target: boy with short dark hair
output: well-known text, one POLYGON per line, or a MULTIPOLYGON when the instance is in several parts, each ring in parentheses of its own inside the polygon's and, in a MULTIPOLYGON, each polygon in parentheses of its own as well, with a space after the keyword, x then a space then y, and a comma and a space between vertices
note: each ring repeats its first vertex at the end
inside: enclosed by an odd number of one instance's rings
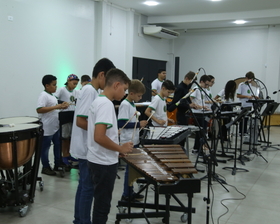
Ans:
POLYGON ((162 84, 166 78, 166 69, 160 68, 162 69, 158 69, 157 75, 158 77, 151 83, 152 95, 152 99, 160 92, 162 84))
POLYGON ((51 175, 53 176, 57 174, 51 167, 49 163, 49 155, 48 157, 50 147, 52 141, 53 143, 54 161, 55 169, 61 165, 61 156, 60 141, 59 126, 58 113, 58 109, 65 109, 70 105, 66 102, 61 103, 63 104, 58 104, 57 98, 52 94, 56 92, 57 86, 57 78, 52 75, 45 75, 42 80, 42 83, 45 89, 39 96, 37 104, 37 108, 36 110, 40 119, 43 124, 44 135, 42 142, 41 158, 42 166, 42 174, 51 175))
MULTIPOLYGON (((252 81, 254 81, 255 77, 254 73, 251 71, 250 71, 246 73, 245 77, 245 81, 240 83, 238 86, 236 93, 237 93, 237 99, 238 97, 241 103, 241 108, 248 108, 248 110, 251 110, 253 105, 251 102, 246 102, 249 100, 254 99, 258 99, 259 93, 259 89, 255 87, 252 86, 252 81)), ((239 128, 239 134, 245 133, 246 135, 247 133, 247 127, 248 119, 246 116, 243 123, 243 119, 240 123, 239 128), (243 126, 243 131, 242 129, 243 126)))
POLYGON ((91 82, 91 80, 90 76, 86 75, 82 75, 81 78, 81 83, 82 87, 87 84, 91 82))
POLYGON ((98 96, 98 91, 99 89, 103 90, 105 85, 105 75, 111 68, 115 68, 114 64, 110 60, 106 58, 101 58, 95 65, 92 72, 92 78, 91 82, 83 87, 80 91, 75 110, 74 117, 70 148, 70 153, 74 156, 79 159, 79 166, 80 176, 75 199, 74 221, 72 222, 75 224, 91 224, 91 210, 94 192, 93 185, 88 167, 86 158, 88 149, 87 146, 87 140, 88 120, 89 108, 92 103, 98 96))
POLYGON ((151 115, 153 110, 154 112, 154 113, 151 118, 153 126, 167 126, 168 121, 172 123, 174 123, 174 120, 172 119, 168 119, 167 116, 167 107, 165 99, 167 97, 174 92, 175 88, 174 84, 169 80, 165 80, 162 84, 161 90, 160 90, 159 94, 155 96, 151 103, 145 111, 145 113, 149 118, 151 115))
POLYGON ((92 224, 106 224, 111 205, 112 194, 117 173, 118 162, 119 154, 124 155, 132 151, 133 143, 129 142, 119 145, 117 122, 113 100, 121 100, 124 96, 127 89, 130 83, 130 80, 123 71, 116 69, 112 69, 107 72, 104 91, 90 106, 88 120, 88 140, 87 138, 88 151, 87 156, 88 164, 94 187, 94 205, 92 217, 92 224))
MULTIPOLYGON (((74 74, 70 74, 67 78, 67 80, 65 84, 64 83, 65 86, 58 89, 55 94, 58 99, 58 100, 71 103, 71 104, 68 108, 63 111, 62 112, 62 113, 66 111, 74 111, 75 109, 75 105, 78 95, 78 90, 74 89, 78 86, 79 78, 74 74)), ((62 139, 61 143, 62 157, 62 162, 69 168, 76 165, 78 160, 74 158, 70 155, 70 139, 72 131, 72 122, 70 122, 62 125, 61 130, 62 139)))
MULTIPOLYGON (((120 137, 120 143, 132 141, 133 132, 135 132, 133 142, 134 147, 139 147, 139 127, 144 127, 147 125, 147 121, 143 120, 135 124, 137 122, 136 113, 136 106, 133 104, 141 100, 142 96, 145 92, 145 87, 141 81, 135 79, 131 81, 131 83, 128 89, 128 94, 126 98, 120 105, 118 113, 118 127, 121 128, 120 137), (133 116, 129 123, 126 122, 133 116), (122 128, 126 123, 126 126, 122 129, 122 128), (135 125, 136 125, 136 129, 134 130, 135 125)), ((127 201, 130 195, 133 200, 142 199, 144 195, 138 195, 133 192, 133 187, 128 185, 128 164, 126 168, 124 180, 124 190, 122 196, 122 200, 127 201)))

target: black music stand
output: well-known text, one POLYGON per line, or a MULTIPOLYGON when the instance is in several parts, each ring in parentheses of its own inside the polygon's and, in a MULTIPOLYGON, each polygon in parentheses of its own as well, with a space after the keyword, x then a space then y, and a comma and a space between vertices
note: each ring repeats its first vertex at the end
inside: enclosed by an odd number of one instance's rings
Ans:
POLYGON ((245 117, 248 112, 248 109, 246 108, 244 108, 241 112, 234 120, 229 123, 225 125, 228 130, 232 125, 235 125, 236 127, 235 145, 234 160, 234 166, 232 167, 224 167, 222 168, 226 170, 228 169, 232 169, 232 175, 235 175, 238 170, 246 172, 250 172, 247 169, 239 168, 236 167, 237 155, 237 143, 238 129, 238 125, 241 120, 245 117))
POLYGON ((261 123, 261 119, 260 110, 264 103, 269 101, 271 100, 259 100, 255 98, 257 98, 252 90, 251 86, 249 84, 248 86, 249 88, 252 93, 255 100, 250 100, 246 101, 249 102, 253 103, 253 107, 254 109, 253 111, 255 115, 255 118, 251 117, 251 121, 249 145, 249 149, 246 154, 249 155, 252 153, 263 158, 268 164, 268 162, 257 149, 257 147, 254 147, 258 145, 258 143, 254 141, 256 141, 259 135, 255 133, 257 129, 259 132, 259 128, 257 128, 257 121, 258 119, 261 123), (253 124, 252 120, 253 118, 254 122, 253 124), (251 145, 253 145, 253 146, 251 150, 251 145), (252 134, 252 130, 253 130, 253 137, 252 134), (252 129, 252 125, 254 128, 252 129))
MULTIPOLYGON (((280 144, 272 145, 271 146, 270 137, 270 129, 271 115, 274 114, 274 113, 279 105, 279 103, 275 102, 271 102, 273 103, 269 103, 265 109, 262 114, 262 116, 268 117, 267 134, 268 139, 267 140, 267 145, 265 146, 261 146, 262 149, 263 147, 263 151, 266 151, 268 147, 269 148, 273 148, 279 150, 280 150, 280 148, 275 147, 277 146, 280 146, 280 144)), ((265 120, 267 121, 266 118, 265 120)), ((264 119, 263 120, 264 122, 264 119)))

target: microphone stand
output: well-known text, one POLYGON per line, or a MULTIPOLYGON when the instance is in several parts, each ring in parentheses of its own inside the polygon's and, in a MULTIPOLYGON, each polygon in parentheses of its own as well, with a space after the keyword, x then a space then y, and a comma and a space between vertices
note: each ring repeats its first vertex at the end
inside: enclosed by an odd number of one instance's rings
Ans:
MULTIPOLYGON (((211 147, 209 147, 205 133, 201 133, 203 134, 202 137, 208 148, 209 148, 210 158, 213 161, 210 161, 213 166, 213 170, 211 167, 211 171, 210 180, 211 180, 211 177, 218 182, 229 192, 228 189, 222 184, 226 184, 226 182, 218 177, 215 172, 215 166, 218 166, 216 155, 216 151, 217 143, 216 145, 214 140, 214 149, 211 149, 211 147)), ((207 93, 203 88, 201 88, 199 84, 195 81, 192 83, 195 83, 198 87, 199 90, 205 94, 205 96, 209 98, 213 104, 211 107, 212 111, 213 117, 215 117, 215 113, 218 114, 220 114, 221 113, 221 109, 220 108, 217 104, 207 93)), ((204 159, 207 160, 209 159, 209 156, 208 156, 204 159)), ((203 179, 210 175, 206 175, 205 177, 201 178, 202 179, 203 179)), ((220 122, 218 119, 219 126, 220 128, 220 122)), ((210 182, 209 184, 211 185, 211 181, 210 182)), ((220 115, 216 116, 218 117, 220 115)), ((196 121, 198 120, 196 119, 195 119, 196 121)), ((219 161, 222 162, 224 161, 219 161)))
MULTIPOLYGON (((229 190, 222 184, 226 184, 226 182, 225 181, 220 179, 215 173, 215 166, 218 166, 217 159, 216 160, 215 150, 214 150, 210 148, 206 138, 205 133, 202 129, 196 117, 193 112, 191 112, 193 116, 195 121, 199 127, 200 133, 202 137, 203 140, 209 149, 209 153, 208 155, 204 155, 204 160, 208 161, 207 162, 207 175, 201 178, 202 181, 205 178, 207 178, 207 197, 203 197, 203 201, 205 201, 207 205, 206 214, 206 223, 209 224, 210 210, 211 201, 210 196, 210 190, 212 178, 218 182, 229 192, 229 190)), ((201 88, 199 84, 196 81, 192 82, 197 85, 199 90, 203 92, 212 102, 213 104, 211 108, 214 116, 220 109, 219 106, 213 101, 203 88, 201 88)), ((201 117, 204 118, 204 117, 205 116, 201 117)))
MULTIPOLYGON (((260 110, 262 105, 259 103, 256 96, 252 90, 252 89, 249 82, 248 85, 248 86, 250 90, 252 93, 253 97, 255 100, 255 102, 252 102, 254 110, 255 117, 254 118, 254 124, 253 137, 253 141, 252 138, 251 133, 252 127, 250 129, 250 134, 249 145, 253 144, 252 149, 252 153, 256 155, 262 157, 268 164, 268 161, 264 158, 260 152, 258 152, 257 147, 254 146, 257 145, 257 142, 254 141, 257 140, 258 142, 258 136, 256 136, 256 130, 258 130, 257 125, 257 119, 261 120, 260 117, 259 110, 260 110)), ((245 154, 250 154, 250 148, 249 151, 245 154)), ((252 122, 250 122, 251 124, 252 125, 252 122)))

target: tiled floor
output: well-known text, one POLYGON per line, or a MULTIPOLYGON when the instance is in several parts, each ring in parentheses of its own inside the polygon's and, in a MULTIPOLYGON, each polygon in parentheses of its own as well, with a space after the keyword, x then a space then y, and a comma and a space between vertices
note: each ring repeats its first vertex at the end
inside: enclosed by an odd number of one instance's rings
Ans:
MULTIPOLYGON (((214 181, 212 187, 213 191, 209 197, 213 203, 210 207, 211 213, 209 223, 212 223, 211 218, 215 223, 226 224, 278 224, 280 219, 280 175, 278 170, 280 166, 280 151, 270 148, 265 152, 258 146, 258 150, 268 162, 267 163, 259 156, 253 154, 248 157, 252 160, 247 162, 245 166, 238 162, 237 167, 249 169, 249 172, 240 172, 238 171, 236 175, 232 175, 230 170, 224 170, 223 167, 227 166, 232 167, 233 161, 218 164, 216 168, 216 172, 222 178, 226 180, 227 185, 223 185, 230 191, 228 193, 221 184, 214 181), (222 206, 222 200, 229 210, 222 206), (220 218, 218 223, 218 217, 225 213, 227 213, 220 218), (246 195, 245 200, 242 194, 246 195)), ((73 170, 63 178, 58 176, 54 177, 42 175, 44 183, 44 190, 41 192, 37 186, 36 193, 35 202, 29 205, 29 211, 25 217, 20 218, 16 210, 10 207, 4 209, 0 209, 0 224, 14 224, 18 223, 31 224, 72 224, 73 216, 74 197, 77 185, 78 175, 78 170, 73 170)), ((194 224, 206 223, 207 206, 203 198, 207 196, 207 180, 202 181, 201 193, 195 194, 193 204, 196 209, 196 213, 192 216, 194 224)), ((120 179, 116 179, 111 211, 109 217, 108 223, 115 223, 116 214, 118 210, 116 206, 117 202, 120 198, 123 188, 123 177, 124 171, 119 171, 120 179)), ((280 127, 272 127, 270 139, 274 144, 280 143, 280 127)), ((181 217, 182 213, 176 212, 172 212, 170 222, 172 224, 181 223, 181 217)), ((162 223, 162 218, 152 218, 149 223, 158 224, 162 223)), ((143 219, 135 219, 130 221, 135 224, 148 223, 143 219)), ((186 202, 186 195, 177 196, 184 202, 186 202)), ((198 173, 195 177, 203 177, 206 173, 198 173)), ((195 157, 191 155, 191 160, 195 162, 195 157)), ((190 139, 190 146, 192 146, 193 139, 190 139)), ((204 168, 203 165, 198 164, 200 168, 204 168)), ((121 223, 126 223, 127 220, 122 220, 121 223)), ((243 145, 245 150, 249 146, 243 145)), ((152 189, 148 192, 152 195, 152 189)), ((138 185, 135 185, 136 190, 138 185)))

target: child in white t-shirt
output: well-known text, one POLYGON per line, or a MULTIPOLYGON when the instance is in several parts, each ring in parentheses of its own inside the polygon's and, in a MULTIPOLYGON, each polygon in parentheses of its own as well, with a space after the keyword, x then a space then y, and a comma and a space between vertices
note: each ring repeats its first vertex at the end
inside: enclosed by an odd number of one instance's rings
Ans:
MULTIPOLYGON (((210 108, 206 105, 205 100, 206 99, 205 94, 201 89, 199 88, 203 88, 204 89, 208 87, 211 80, 210 80, 209 76, 205 75, 202 75, 200 79, 199 86, 196 86, 194 91, 191 95, 190 98, 192 102, 196 104, 198 109, 210 110, 210 108)), ((206 145, 203 144, 201 140, 202 136, 200 131, 199 130, 196 134, 193 150, 193 152, 197 152, 204 147, 204 149, 206 149, 206 145)), ((198 125, 202 128, 206 135, 207 128, 207 125, 208 123, 203 115, 196 115, 196 119, 198 123, 197 125, 198 125)))
POLYGON ((160 92, 163 81, 166 79, 166 69, 159 69, 158 71, 158 75, 157 79, 154 80, 151 84, 152 96, 151 100, 153 100, 154 96, 156 96, 160 92))
POLYGON ((101 58, 95 65, 93 69, 91 82, 87 84, 80 90, 79 97, 77 101, 74 117, 71 139, 70 150, 71 155, 78 159, 79 163, 79 181, 76 193, 75 200, 74 219, 73 223, 91 223, 91 211, 94 192, 93 185, 89 170, 87 164, 87 160, 86 158, 88 149, 87 146, 87 140, 88 120, 89 108, 93 101, 99 96, 98 89, 104 89, 105 83, 105 76, 108 70, 115 67, 113 63, 107 58, 101 58))
MULTIPOLYGON (((78 90, 74 90, 78 86, 79 78, 74 74, 70 74, 67 78, 67 80, 65 84, 64 83, 65 87, 61 87, 55 94, 58 99, 59 100, 65 102, 69 102, 70 106, 65 110, 60 113, 62 113, 66 111, 74 111, 75 109, 75 105, 78 95, 78 90)), ((63 124, 62 127, 61 134, 62 132, 62 160, 64 164, 68 166, 72 166, 77 165, 77 159, 73 158, 70 154, 70 139, 72 131, 72 122, 68 122, 70 123, 63 124)), ((63 114, 60 115, 63 116, 63 114)))
POLYGON ((88 165, 92 179, 94 188, 94 201, 92 223, 106 223, 108 219, 108 215, 110 211, 112 194, 117 173, 119 153, 122 156, 132 151, 133 143, 129 142, 119 145, 119 138, 115 108, 112 101, 116 100, 120 101, 124 96, 125 92, 131 82, 124 72, 118 69, 112 69, 107 72, 104 91, 90 106, 88 118, 88 140, 87 138, 88 151, 87 155, 88 165))
POLYGON ((173 83, 169 80, 165 80, 162 84, 161 90, 160 90, 159 94, 155 96, 151 103, 147 108, 144 113, 149 117, 151 116, 153 126, 167 126, 168 122, 174 123, 174 119, 168 119, 167 116, 167 107, 165 99, 167 97, 175 91, 175 87, 173 83), (154 113, 152 116, 152 111, 154 111, 154 113))
MULTIPOLYGON (((145 87, 141 81, 137 80, 132 80, 130 85, 128 89, 128 94, 125 100, 121 102, 118 113, 118 127, 121 129, 120 134, 120 144, 131 141, 134 134, 133 144, 135 148, 139 146, 139 127, 144 128, 147 124, 147 120, 142 120, 137 123, 137 114, 135 103, 141 100, 142 96, 145 92, 145 87), (134 128, 136 124, 136 130, 134 128)), ((133 187, 128 185, 128 164, 126 168, 124 180, 124 190, 122 196, 122 200, 127 201, 130 195, 132 200, 137 199, 142 199, 144 195, 139 195, 133 192, 133 187)))
POLYGON ((57 98, 53 94, 56 90, 57 78, 52 75, 45 75, 42 80, 42 83, 45 89, 39 96, 36 110, 40 119, 43 124, 44 136, 43 135, 41 154, 42 169, 42 173, 48 175, 56 175, 56 173, 51 167, 49 163, 49 155, 48 157, 50 146, 53 141, 54 163, 54 167, 55 171, 61 164, 60 134, 59 131, 58 109, 65 109, 69 106, 67 102, 62 102, 64 103, 58 104, 57 98))

